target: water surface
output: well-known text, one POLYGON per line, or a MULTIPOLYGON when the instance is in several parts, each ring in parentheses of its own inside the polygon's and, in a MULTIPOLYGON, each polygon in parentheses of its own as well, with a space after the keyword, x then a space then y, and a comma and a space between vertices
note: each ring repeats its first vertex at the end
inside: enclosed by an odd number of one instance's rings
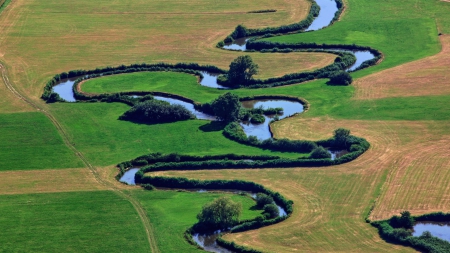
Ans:
POLYGON ((76 102, 73 91, 73 85, 78 78, 79 77, 73 77, 75 78, 61 79, 55 86, 54 85, 52 90, 56 93, 67 102, 76 102))
POLYGON ((338 10, 337 3, 333 0, 315 0, 316 2, 320 7, 320 11, 318 17, 316 17, 312 23, 305 31, 315 31, 323 28, 329 26, 335 15, 338 10))
POLYGON ((195 109, 193 104, 183 101, 174 98, 170 98, 159 96, 154 96, 155 99, 168 102, 171 104, 174 104, 181 105, 184 107, 196 116, 198 120, 199 119, 214 120, 216 119, 216 117, 199 111, 195 109))
POLYGON ((249 38, 245 37, 243 38, 241 38, 237 39, 230 43, 225 43, 224 47, 223 47, 224 49, 235 50, 245 51, 246 49, 246 45, 249 38))
POLYGON ((450 242, 450 222, 417 222, 414 226, 413 236, 421 236, 423 232, 428 231, 434 236, 447 241, 450 242))
POLYGON ((243 107, 249 109, 262 107, 264 109, 272 108, 276 108, 280 107, 283 108, 283 113, 276 115, 264 115, 265 119, 265 122, 261 124, 254 124, 250 122, 242 122, 240 123, 244 131, 247 136, 256 136, 259 140, 263 140, 273 138, 269 128, 270 121, 276 116, 277 116, 281 119, 294 115, 294 114, 303 112, 304 107, 301 103, 293 101, 288 100, 276 99, 263 99, 261 100, 253 100, 245 101, 241 102, 243 107))
POLYGON ((217 73, 213 73, 205 71, 202 71, 203 78, 200 80, 200 84, 203 86, 214 88, 223 89, 229 89, 229 87, 223 86, 217 83, 217 77, 221 74, 217 73))
POLYGON ((127 183, 129 185, 136 185, 135 180, 135 175, 139 170, 139 168, 132 168, 130 169, 124 173, 122 177, 121 177, 119 181, 122 182, 127 183))

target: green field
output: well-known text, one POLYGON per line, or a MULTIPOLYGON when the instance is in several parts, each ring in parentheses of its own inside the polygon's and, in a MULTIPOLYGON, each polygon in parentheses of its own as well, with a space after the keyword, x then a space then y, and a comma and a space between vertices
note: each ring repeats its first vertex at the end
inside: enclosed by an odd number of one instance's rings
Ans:
POLYGON ((8 195, 0 196, 0 207, 1 213, 0 222, 2 229, 2 235, 0 239, 0 252, 58 252, 62 251, 69 252, 144 252, 149 251, 149 245, 145 236, 144 228, 136 212, 130 203, 111 192, 91 192, 15 195, 8 195))
POLYGON ((0 171, 13 170, 50 169, 75 168, 83 167, 81 160, 67 147, 49 119, 40 113, 34 112, 26 113, 0 114, 0 171))
POLYGON ((240 219, 251 219, 261 214, 261 210, 253 210, 255 202, 248 197, 232 194, 202 193, 167 191, 154 191, 150 192, 140 191, 132 191, 132 195, 138 199, 148 214, 154 227, 158 247, 161 252, 204 252, 189 244, 184 238, 184 232, 190 227, 197 222, 196 216, 200 211, 202 206, 223 195, 230 196, 233 201, 242 203, 242 213, 240 219))
MULTIPOLYGON (((9 195, 0 196, 0 209, 3 215, 0 219, 0 224, 3 229, 2 235, 9 235, 0 237, 0 252, 56 252, 62 249, 67 252, 148 252, 149 248, 142 225, 139 218, 131 204, 111 192, 105 191, 98 192, 80 192, 43 194, 9 195)), ((200 211, 203 205, 223 195, 215 193, 196 193, 169 191, 152 191, 132 190, 131 194, 140 201, 151 219, 154 229, 157 234, 156 238, 159 249, 163 252, 203 252, 191 245, 184 238, 184 232, 197 221, 196 216, 200 211)), ((243 205, 241 219, 251 219, 260 214, 261 210, 251 209, 256 203, 248 197, 232 194, 225 194, 243 205)))
POLYGON ((144 154, 156 152, 169 153, 176 152, 186 154, 206 155, 235 153, 240 154, 261 154, 280 155, 290 157, 300 157, 300 153, 287 153, 275 152, 239 144, 226 138, 222 134, 222 127, 218 128, 205 120, 192 120, 163 124, 147 125, 118 120, 119 116, 128 110, 129 106, 119 103, 80 103, 76 104, 60 103, 52 106, 53 113, 61 119, 62 124, 71 134, 71 140, 77 148, 82 151, 92 164, 99 166, 104 166, 118 163, 144 154))
MULTIPOLYGON (((130 190, 132 186, 114 185, 101 178, 103 170, 123 161, 153 152, 205 155, 230 153, 251 155, 264 154, 297 157, 302 154, 273 152, 239 144, 224 137, 220 128, 199 119, 167 124, 146 125, 117 120, 130 107, 120 103, 64 103, 46 104, 40 99, 45 83, 55 74, 75 69, 86 69, 132 63, 189 62, 215 65, 224 69, 241 53, 216 49, 215 45, 240 24, 253 28, 288 24, 304 19, 310 2, 303 0, 214 1, 206 0, 183 1, 179 0, 69 1, 6 0, 10 4, 0 12, 0 61, 7 70, 3 75, 22 96, 36 104, 44 113, 34 111, 0 81, 2 97, 0 104, 0 174, 13 170, 24 171, 23 176, 34 177, 32 169, 58 169, 88 167, 93 180, 110 191, 15 195, 0 195, 1 219, 0 252, 156 252, 154 244, 150 249, 145 227, 154 239, 160 252, 201 252, 183 238, 184 231, 196 222, 196 215, 203 205, 222 194, 130 190), (246 12, 263 9, 277 9, 275 13, 251 14, 246 12), (151 225, 142 222, 141 215, 148 215, 151 225)), ((165 172, 161 174, 200 179, 238 179, 257 182, 294 200, 294 214, 284 222, 257 230, 225 236, 239 244, 270 252, 413 252, 411 248, 390 244, 382 240, 375 229, 364 221, 372 207, 371 219, 382 219, 406 209, 415 214, 437 211, 450 211, 450 198, 447 194, 450 180, 448 153, 450 112, 446 107, 450 98, 449 94, 358 100, 354 99, 358 86, 339 87, 326 85, 327 80, 316 81, 276 88, 232 90, 240 96, 259 95, 287 95, 305 98, 310 104, 310 109, 301 115, 278 122, 273 126, 277 138, 306 139, 324 139, 330 137, 334 128, 345 127, 372 143, 371 149, 355 161, 335 167, 319 168, 165 172)), ((345 0, 346 8, 341 19, 330 27, 314 32, 273 37, 266 40, 288 43, 307 42, 363 45, 380 50, 384 57, 380 64, 352 74, 354 79, 437 54, 441 49, 438 33, 450 34, 450 3, 438 0, 345 0)), ((226 91, 199 86, 195 76, 169 72, 125 74, 92 79, 82 85, 83 92, 96 93, 130 91, 162 91, 184 96, 199 102, 208 102, 226 91)), ((334 58, 324 54, 319 57, 311 53, 273 54, 251 53, 263 72, 257 78, 264 78, 322 67, 334 58)), ((261 213, 250 209, 254 202, 248 198, 233 195, 234 199, 244 202, 244 218, 250 218, 261 213)))

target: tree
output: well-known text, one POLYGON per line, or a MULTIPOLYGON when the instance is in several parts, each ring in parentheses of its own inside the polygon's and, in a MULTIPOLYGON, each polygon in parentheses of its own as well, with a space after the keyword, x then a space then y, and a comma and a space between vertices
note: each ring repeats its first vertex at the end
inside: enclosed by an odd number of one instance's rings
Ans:
POLYGON ((322 146, 318 146, 318 147, 314 149, 311 153, 310 158, 317 159, 327 158, 331 158, 331 154, 323 147, 322 146))
POLYGON ((229 197, 221 197, 205 205, 197 216, 200 225, 211 230, 228 228, 236 225, 239 221, 239 216, 241 212, 242 208, 241 203, 237 203, 232 201, 229 197))
POLYGON ((263 208, 265 205, 274 203, 274 201, 272 197, 267 195, 263 193, 257 193, 256 198, 257 205, 259 208, 263 208))
POLYGON ((241 107, 238 96, 234 94, 229 93, 229 92, 225 94, 220 96, 210 104, 213 110, 215 115, 219 120, 227 122, 232 122, 237 120, 239 116, 239 112, 241 107))
POLYGON ((342 148, 347 146, 347 139, 350 135, 350 130, 342 128, 339 128, 335 130, 334 133, 335 146, 339 147, 343 147, 342 148))
POLYGON ((350 74, 348 72, 344 71, 339 71, 330 75, 330 84, 337 85, 350 85, 352 82, 352 78, 350 74))
POLYGON ((253 62, 252 58, 248 55, 243 55, 245 56, 240 56, 235 59, 230 65, 230 68, 228 74, 228 84, 232 86, 243 85, 247 84, 252 78, 252 76, 258 73, 258 70, 259 66, 255 63, 253 62))
POLYGON ((400 223, 402 227, 409 229, 409 228, 413 228, 414 224, 414 219, 415 218, 411 217, 411 213, 408 211, 403 211, 402 213, 401 211, 400 223))
POLYGON ((275 218, 279 216, 279 210, 277 206, 278 205, 272 204, 268 204, 264 206, 263 211, 264 209, 264 214, 270 219, 275 218))

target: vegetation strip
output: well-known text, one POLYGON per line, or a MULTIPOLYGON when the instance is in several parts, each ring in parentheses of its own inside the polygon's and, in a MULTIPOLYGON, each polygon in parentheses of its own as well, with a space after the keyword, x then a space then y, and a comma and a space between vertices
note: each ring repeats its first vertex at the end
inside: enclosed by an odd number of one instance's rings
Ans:
POLYGON ((420 237, 412 236, 412 229, 415 222, 427 221, 428 222, 450 222, 450 213, 437 212, 414 217, 407 211, 403 211, 400 216, 394 216, 387 220, 371 222, 374 227, 378 228, 380 236, 388 242, 399 244, 412 247, 417 250, 424 252, 437 253, 444 253, 450 251, 450 242, 441 239, 431 235, 430 233, 424 232, 420 237))

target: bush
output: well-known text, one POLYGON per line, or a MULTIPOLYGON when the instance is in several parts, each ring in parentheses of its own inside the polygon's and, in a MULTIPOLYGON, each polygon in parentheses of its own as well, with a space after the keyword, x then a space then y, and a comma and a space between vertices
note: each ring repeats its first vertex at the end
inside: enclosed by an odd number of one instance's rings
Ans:
POLYGON ((215 100, 211 103, 211 108, 213 109, 214 113, 214 114, 219 120, 227 122, 232 122, 237 120, 238 119, 241 106, 238 96, 229 92, 220 96, 215 100))
POLYGON ((323 147, 321 146, 319 146, 313 150, 310 155, 310 158, 314 159, 331 158, 331 154, 323 147))
POLYGON ((336 72, 330 75, 330 84, 335 85, 350 85, 352 82, 353 81, 351 76, 348 72, 342 71, 338 71, 340 72, 336 72))
POLYGON ((266 216, 267 214, 267 218, 271 219, 275 218, 279 216, 279 210, 277 206, 278 205, 271 203, 273 204, 268 204, 263 207, 264 213, 266 216))
POLYGON ((119 119, 142 123, 156 123, 173 122, 177 121, 191 119, 196 117, 184 107, 180 105, 172 105, 167 102, 163 101, 155 100, 146 100, 148 101, 141 102, 132 107, 129 111, 125 112, 119 119))
POLYGON ((198 226, 206 228, 212 231, 219 229, 223 229, 231 227, 239 223, 239 216, 242 210, 242 205, 233 201, 228 197, 220 197, 212 202, 205 205, 197 216, 198 221, 198 226))
POLYGON ((256 124, 261 124, 265 122, 265 117, 263 115, 259 114, 256 114, 252 115, 251 119, 251 123, 256 124))
POLYGON ((263 208, 264 206, 269 204, 273 204, 274 202, 273 198, 267 195, 268 194, 261 193, 257 193, 256 197, 256 201, 257 205, 259 208, 263 208))

